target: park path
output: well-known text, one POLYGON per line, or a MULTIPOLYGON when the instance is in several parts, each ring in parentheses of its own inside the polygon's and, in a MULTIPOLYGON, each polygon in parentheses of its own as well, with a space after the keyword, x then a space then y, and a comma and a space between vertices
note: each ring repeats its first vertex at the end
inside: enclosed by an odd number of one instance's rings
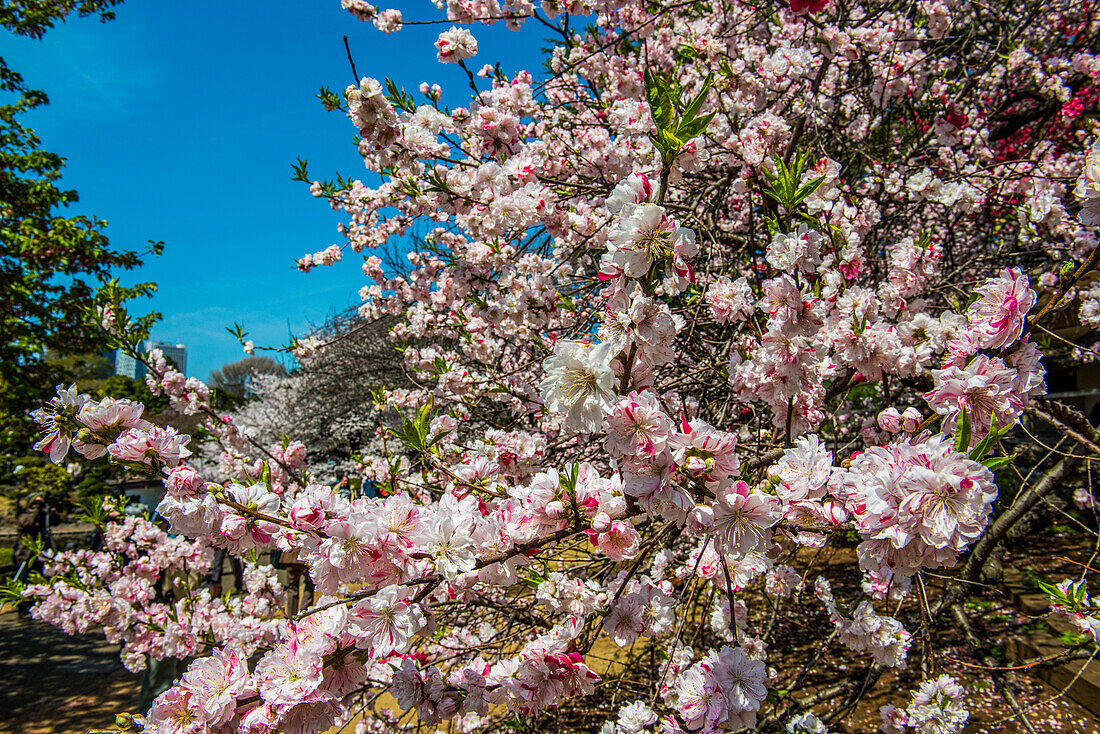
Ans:
POLYGON ((140 690, 141 677, 124 670, 118 657, 119 647, 106 642, 101 635, 69 636, 45 623, 36 621, 9 608, 0 613, 0 734, 74 734, 111 726, 116 712, 136 710, 140 690))

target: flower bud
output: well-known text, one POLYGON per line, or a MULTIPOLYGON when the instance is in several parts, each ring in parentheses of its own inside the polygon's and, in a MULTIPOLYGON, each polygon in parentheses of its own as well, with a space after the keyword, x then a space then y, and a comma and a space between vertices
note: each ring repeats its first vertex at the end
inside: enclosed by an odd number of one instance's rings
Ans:
POLYGON ((827 521, 834 525, 838 525, 848 520, 849 516, 847 511, 840 502, 828 501, 823 504, 822 509, 822 515, 827 521))
POLYGON ((142 726, 136 721, 134 716, 128 713, 120 713, 115 715, 115 726, 121 731, 129 732, 130 731, 136 732, 141 730, 142 726))
POLYGON ((606 532, 610 529, 612 521, 607 512, 599 512, 592 520, 592 529, 598 533, 606 532))
POLYGON ((890 407, 878 413, 877 420, 878 427, 889 433, 896 433, 901 430, 902 424, 902 417, 896 407, 890 407))
POLYGON ((239 515, 230 513, 225 515, 221 523, 220 530, 222 535, 231 540, 238 540, 243 537, 248 527, 248 522, 239 515))
POLYGON ((923 419, 921 412, 916 407, 908 407, 902 415, 903 424, 902 425, 904 431, 908 433, 913 433, 916 431, 923 419))

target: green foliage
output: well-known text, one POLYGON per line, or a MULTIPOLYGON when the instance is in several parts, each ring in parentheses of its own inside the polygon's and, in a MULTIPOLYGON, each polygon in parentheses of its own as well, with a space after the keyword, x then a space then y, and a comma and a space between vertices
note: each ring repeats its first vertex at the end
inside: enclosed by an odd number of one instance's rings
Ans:
POLYGON ((522 581, 532 588, 538 589, 537 588, 541 583, 547 580, 547 577, 530 568, 522 578, 522 581))
POLYGON ((326 86, 322 86, 316 96, 322 103, 327 112, 336 110, 346 111, 346 106, 339 96, 326 86))
POLYGON ((79 510, 78 519, 101 529, 105 528, 111 511, 110 505, 118 505, 117 510, 121 514, 124 500, 120 498, 105 502, 103 498, 84 498, 76 503, 79 510))
POLYGON ((1074 630, 1067 630, 1061 633, 1060 638, 1061 642, 1067 647, 1075 647, 1084 643, 1091 639, 1089 636, 1074 630))
POLYGON ((418 409, 413 419, 402 416, 402 427, 390 429, 393 436, 408 448, 420 454, 428 454, 433 452, 435 446, 449 434, 445 432, 431 438, 430 433, 434 402, 429 402, 418 409))
POLYGON ((863 540, 862 536, 855 530, 846 530, 840 540, 840 545, 847 547, 855 547, 863 540))
POLYGON ((643 76, 645 96, 657 129, 656 133, 650 133, 650 137, 661 152, 664 169, 668 169, 672 162, 683 150, 689 141, 705 131, 715 113, 700 115, 699 112, 713 84, 713 74, 708 74, 700 91, 690 100, 686 99, 678 84, 657 72, 647 69, 643 76))
MULTIPOLYGON (((811 215, 802 205, 806 199, 816 191, 824 180, 824 176, 819 176, 801 184, 810 156, 810 152, 804 152, 795 156, 789 164, 779 153, 774 155, 772 160, 775 172, 763 168, 762 173, 766 181, 766 186, 762 187, 762 193, 776 204, 768 208, 772 212, 764 219, 770 235, 792 231, 796 219, 807 226, 824 234, 828 234, 828 228, 811 215), (781 209, 776 212, 775 205, 781 209)), ((865 328, 866 323, 856 325, 859 334, 865 328)))
POLYGON ((960 411, 957 419, 955 449, 959 452, 965 452, 970 446, 972 434, 972 428, 968 412, 965 405, 960 411))
POLYGON ((3 494, 13 499, 22 499, 41 494, 55 507, 66 500, 74 484, 73 478, 61 467, 53 464, 42 456, 26 456, 15 460, 11 476, 7 481, 12 482, 1 490, 3 494))
POLYGON ((7 606, 17 606, 23 599, 23 594, 25 586, 21 583, 12 579, 7 579, 0 584, 0 608, 7 606))
POLYGON ((1052 604, 1059 606, 1072 613, 1077 612, 1086 612, 1091 611, 1085 581, 1070 582, 1065 590, 1042 581, 1038 581, 1038 587, 1049 597, 1052 604))
POLYGON ((819 176, 801 185, 800 183, 810 157, 809 151, 796 155, 789 165, 778 154, 772 159, 776 169, 774 174, 763 168, 763 174, 768 183, 768 187, 764 189, 763 193, 781 205, 788 212, 794 212, 802 202, 816 191, 824 180, 824 176, 819 176))
POLYGON ((115 15, 111 8, 121 3, 121 0, 8 0, 0 6, 0 24, 6 29, 16 34, 38 39, 42 38, 46 31, 52 28, 55 22, 63 22, 69 14, 75 12, 80 16, 98 15, 103 22, 114 19, 115 15))
POLYGON ((967 409, 963 407, 960 411, 956 426, 956 451, 965 452, 969 449, 968 457, 972 460, 981 463, 989 469, 995 471, 1007 465, 1015 458, 1015 454, 1004 456, 994 457, 988 456, 994 447, 1005 437, 1012 428, 1013 423, 1003 428, 998 428, 996 416, 992 415, 989 431, 974 447, 970 448, 972 440, 972 428, 967 409))
POLYGON ((169 399, 166 395, 155 396, 149 389, 144 380, 134 379, 124 375, 112 375, 106 379, 94 389, 100 398, 108 396, 121 399, 126 399, 142 403, 145 407, 144 414, 147 416, 162 412, 169 407, 169 399))
POLYGON ((392 80, 387 77, 385 81, 386 92, 385 97, 397 110, 414 113, 417 107, 415 100, 411 95, 407 94, 403 88, 399 88, 392 80))
MULTIPOLYGON (((339 192, 349 190, 353 183, 352 179, 337 173, 335 181, 327 179, 319 182, 322 195, 329 198, 335 197, 339 192)), ((292 172, 291 180, 312 185, 313 181, 308 171, 308 159, 298 157, 292 167, 292 172)), ((229 330, 236 336, 236 332, 229 330)))
MULTIPOLYGON (((36 430, 25 414, 51 396, 53 386, 69 376, 61 364, 47 360, 47 354, 95 354, 109 347, 106 335, 89 323, 88 304, 92 302, 96 285, 105 283, 113 271, 133 269, 142 263, 142 252, 112 249, 103 231, 106 222, 86 215, 66 216, 63 210, 79 201, 76 192, 59 186, 65 159, 41 148, 40 137, 20 120, 26 113, 49 103, 46 94, 26 87, 21 76, 0 59, 0 86, 8 103, 0 105, 0 407, 0 455, 22 452, 36 430)), ((0 24, 10 32, 36 39, 70 14, 99 15, 103 21, 113 18, 112 8, 120 0, 13 0, 0 6, 0 24)), ((134 294, 149 293, 151 284, 121 290, 134 294)), ((153 243, 148 251, 159 254, 160 243, 153 243)))
POLYGON ((981 463, 992 471, 994 471, 1010 463, 1015 459, 1016 454, 999 457, 991 457, 983 460, 981 463))

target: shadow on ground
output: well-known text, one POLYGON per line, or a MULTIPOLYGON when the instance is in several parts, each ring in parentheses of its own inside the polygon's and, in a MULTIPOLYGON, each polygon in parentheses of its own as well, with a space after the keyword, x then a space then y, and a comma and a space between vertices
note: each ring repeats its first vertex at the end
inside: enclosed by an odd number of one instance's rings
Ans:
POLYGON ((49 625, 8 610, 0 613, 0 677, 0 734, 73 734, 110 726, 117 712, 136 710, 140 689, 140 677, 125 670, 118 659, 119 647, 106 642, 101 635, 69 636, 49 625))

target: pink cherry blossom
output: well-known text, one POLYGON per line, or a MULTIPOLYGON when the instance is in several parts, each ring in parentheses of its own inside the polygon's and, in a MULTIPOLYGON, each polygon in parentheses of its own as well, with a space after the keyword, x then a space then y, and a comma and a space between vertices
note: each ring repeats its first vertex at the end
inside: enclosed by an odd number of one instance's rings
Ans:
POLYGON ((983 348, 998 349, 1011 346, 1022 334, 1027 313, 1035 303, 1036 294, 1029 286, 1028 278, 1017 269, 1003 269, 997 278, 991 278, 977 289, 982 297, 967 309, 967 317, 972 327, 977 330, 979 344, 983 348))

